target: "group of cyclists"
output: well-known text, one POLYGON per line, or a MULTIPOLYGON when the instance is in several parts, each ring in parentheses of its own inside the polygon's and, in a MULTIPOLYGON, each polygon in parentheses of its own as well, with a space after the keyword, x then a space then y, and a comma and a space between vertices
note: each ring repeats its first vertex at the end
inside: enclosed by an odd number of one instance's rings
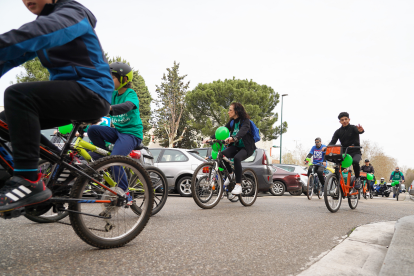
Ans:
MULTIPOLYGON (((0 212, 6 212, 27 206, 38 204, 51 198, 52 193, 45 185, 38 171, 39 145, 43 145, 54 151, 60 152, 46 137, 39 135, 41 129, 49 129, 69 124, 73 121, 98 121, 109 113, 114 127, 95 125, 89 127, 88 136, 97 147, 105 148, 106 141, 114 144, 112 155, 127 155, 143 141, 143 128, 139 110, 139 99, 132 88, 133 72, 129 65, 119 62, 108 64, 97 35, 94 30, 97 20, 89 10, 75 0, 23 0, 24 4, 37 18, 19 28, 0 35, 0 77, 11 69, 37 56, 50 73, 50 81, 21 83, 12 85, 5 90, 4 97, 5 110, 0 113, 0 119, 7 123, 11 137, 1 137, 12 142, 14 169, 12 177, 3 184, 0 190, 0 212)), ((249 116, 242 104, 233 102, 228 109, 229 120, 225 126, 231 134, 225 141, 227 148, 219 154, 228 158, 234 158, 234 172, 229 164, 225 163, 228 172, 235 174, 236 184, 231 192, 235 195, 241 194, 242 161, 251 156, 256 148, 249 116)), ((334 134, 328 146, 337 144, 338 139, 343 147, 360 146, 359 135, 365 132, 361 125, 350 125, 349 113, 341 112, 338 117, 341 126, 334 134)), ((326 147, 318 136, 308 156, 312 157, 320 182, 324 185, 323 172, 327 165, 325 158, 326 147)), ((374 169, 367 159, 364 166, 360 167, 361 153, 360 148, 351 148, 348 152, 353 160, 352 164, 356 179, 354 189, 361 189, 360 171, 374 173, 374 169)), ((405 179, 398 169, 391 175, 392 179, 405 179)), ((126 187, 121 187, 126 193, 127 200, 132 201, 126 187)), ((207 143, 216 137, 212 136, 203 142, 207 143)))
MULTIPOLYGON (((356 190, 361 189, 363 183, 361 183, 360 172, 374 174, 375 172, 374 168, 370 163, 370 159, 365 159, 365 164, 361 166, 359 164, 362 155, 360 145, 359 135, 364 133, 364 128, 360 125, 351 125, 349 115, 347 112, 341 112, 338 117, 340 124, 341 122, 342 127, 336 130, 328 146, 335 145, 339 141, 344 148, 349 146, 348 153, 352 158, 352 165, 354 170, 355 178, 352 194, 356 190)), ((308 167, 308 177, 312 170, 312 166, 316 166, 315 170, 322 187, 324 187, 325 183, 324 170, 327 166, 327 162, 325 160, 325 151, 327 146, 322 144, 321 138, 317 137, 315 140, 315 144, 312 148, 304 161, 306 165, 308 162, 306 159, 313 157, 313 165, 308 167)), ((402 181, 404 184, 404 177, 403 173, 399 171, 399 167, 395 167, 395 171, 391 172, 390 181, 402 181)), ((375 181, 375 175, 373 180, 367 180, 367 185, 368 194, 373 191, 376 180, 375 181)), ((381 189, 386 189, 386 183, 384 178, 381 178, 380 183, 381 189)), ((342 173, 346 179, 349 168, 343 168, 342 173)), ((394 188, 394 198, 395 196, 395 186, 394 188)))

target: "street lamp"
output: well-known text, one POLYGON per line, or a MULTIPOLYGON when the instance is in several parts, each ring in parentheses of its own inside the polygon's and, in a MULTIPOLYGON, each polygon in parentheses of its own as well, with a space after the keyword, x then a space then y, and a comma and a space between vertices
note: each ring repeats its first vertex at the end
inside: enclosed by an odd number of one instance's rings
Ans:
POLYGON ((280 164, 282 164, 282 140, 283 126, 283 122, 282 118, 283 114, 283 98, 284 96, 288 96, 288 94, 283 94, 282 96, 281 113, 281 128, 280 133, 281 131, 280 136, 280 164))

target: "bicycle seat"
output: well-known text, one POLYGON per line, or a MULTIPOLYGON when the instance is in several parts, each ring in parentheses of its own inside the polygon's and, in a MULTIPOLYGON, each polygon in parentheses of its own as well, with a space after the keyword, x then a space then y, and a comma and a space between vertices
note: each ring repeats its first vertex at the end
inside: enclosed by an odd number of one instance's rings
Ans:
POLYGON ((143 143, 139 144, 136 148, 135 146, 134 150, 143 150, 141 149, 145 148, 144 144, 143 143))

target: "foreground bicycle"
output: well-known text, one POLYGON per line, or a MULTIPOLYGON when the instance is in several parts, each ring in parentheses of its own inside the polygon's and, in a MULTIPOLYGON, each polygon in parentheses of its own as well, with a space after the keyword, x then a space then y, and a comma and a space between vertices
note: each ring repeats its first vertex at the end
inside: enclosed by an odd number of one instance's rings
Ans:
POLYGON ((400 185, 402 181, 394 180, 391 185, 392 185, 393 193, 397 201, 399 200, 400 189, 400 185))
MULTIPOLYGON (((219 149, 217 159, 199 165, 195 170, 192 177, 191 186, 192 195, 195 202, 198 206, 204 209, 210 209, 215 207, 220 201, 222 197, 224 189, 223 188, 223 174, 230 179, 230 183, 227 188, 231 191, 234 187, 236 183, 235 180, 235 176, 231 177, 224 164, 224 162, 228 162, 232 166, 233 172, 234 170, 233 164, 225 156, 221 157, 221 151, 224 141, 220 140, 211 140, 210 144, 219 143, 219 149)), ((257 182, 258 184, 256 173, 251 169, 247 168, 242 170, 242 179, 241 183, 242 189, 242 194, 238 195, 238 197, 242 205, 247 206, 253 205, 256 200, 258 191, 257 182)))
MULTIPOLYGON (((73 122, 74 127, 63 147, 62 152, 58 155, 41 145, 40 150, 40 157, 53 165, 50 169, 50 173, 46 184, 52 191, 52 198, 45 202, 28 207, 0 213, 1 218, 9 219, 25 214, 38 216, 47 212, 52 209, 56 212, 69 213, 70 221, 75 232, 82 240, 91 245, 100 248, 113 248, 123 246, 135 238, 145 227, 150 217, 153 203, 153 191, 149 175, 142 166, 133 159, 123 156, 109 156, 92 163, 85 169, 74 161, 73 155, 66 154, 70 148, 71 142, 74 138, 77 130, 88 122, 73 122), (121 179, 125 179, 129 183, 134 183, 138 178, 142 186, 138 196, 134 198, 135 204, 129 206, 125 193, 118 185, 121 179), (71 185, 63 183, 60 178, 66 174, 76 174, 76 181, 71 185)), ((12 176, 13 172, 13 163, 10 150, 6 145, 4 141, 0 140, 0 163, 12 176)), ((0 130, 9 141, 8 125, 0 120, 0 130)))
POLYGON ((342 152, 343 150, 342 146, 338 145, 334 146, 329 146, 327 147, 325 156, 326 160, 335 163, 335 172, 327 177, 325 181, 324 198, 326 206, 330 212, 336 212, 339 210, 342 200, 343 199, 348 198, 348 203, 350 208, 353 209, 357 208, 359 191, 350 192, 355 184, 355 178, 351 177, 351 173, 349 171, 346 184, 341 171, 342 166, 342 162, 347 155, 348 148, 362 148, 357 146, 351 146, 346 148, 345 153, 342 152))
MULTIPOLYGON (((152 215, 157 214, 165 205, 168 195, 168 184, 164 173, 157 167, 146 165, 144 167, 151 179, 153 185, 154 197, 154 203, 152 211, 152 215)), ((79 129, 79 135, 76 139, 74 144, 71 147, 71 152, 76 156, 81 156, 88 163, 94 161, 87 150, 105 156, 110 156, 111 152, 100 148, 92 144, 87 142, 82 138, 84 133, 84 129, 79 129)), ((41 215, 42 216, 35 216, 27 214, 25 216, 30 220, 41 223, 46 223, 55 222, 60 220, 67 216, 67 213, 57 212, 53 212, 53 210, 49 210, 49 212, 41 215)), ((136 198, 143 191, 140 191, 142 185, 139 179, 136 179, 136 183, 131 181, 128 188, 129 192, 136 198)), ((39 164, 39 170, 46 178, 50 173, 48 170, 51 166, 49 162, 41 160, 39 164)), ((73 182, 76 176, 75 174, 60 175, 61 181, 69 185, 73 182)), ((54 135, 57 141, 66 141, 68 136, 58 132, 54 135)), ((142 144, 131 152, 130 157, 135 158, 133 157, 138 154, 133 151, 143 149, 144 147, 142 144)), ((140 205, 139 208, 135 208, 132 210, 140 210, 140 205)), ((88 166, 85 163, 84 166, 88 166)))
MULTIPOLYGON (((309 163, 309 166, 311 166, 311 172, 308 178, 307 189, 307 196, 309 200, 311 200, 313 195, 314 189, 316 192, 319 200, 320 199, 322 198, 324 193, 323 191, 323 187, 318 177, 317 172, 316 172, 319 165, 309 163)), ((310 163, 310 158, 307 158, 306 161, 310 163)))

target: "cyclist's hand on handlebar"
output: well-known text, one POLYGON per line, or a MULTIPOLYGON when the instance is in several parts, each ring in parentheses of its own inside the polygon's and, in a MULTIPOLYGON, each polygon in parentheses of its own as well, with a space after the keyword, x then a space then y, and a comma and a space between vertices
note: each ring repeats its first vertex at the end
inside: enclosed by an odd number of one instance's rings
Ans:
POLYGON ((326 151, 326 148, 328 147, 324 147, 323 146, 322 151, 326 151))
POLYGON ((326 162, 321 163, 324 165, 322 166, 326 166, 326 162))
POLYGON ((209 138, 207 138, 203 140, 203 144, 205 144, 209 143, 211 139, 209 138))
POLYGON ((364 130, 364 128, 359 124, 356 126, 359 132, 363 132, 364 130))
POLYGON ((233 142, 234 142, 234 141, 233 137, 230 137, 225 140, 225 144, 229 144, 233 142))

